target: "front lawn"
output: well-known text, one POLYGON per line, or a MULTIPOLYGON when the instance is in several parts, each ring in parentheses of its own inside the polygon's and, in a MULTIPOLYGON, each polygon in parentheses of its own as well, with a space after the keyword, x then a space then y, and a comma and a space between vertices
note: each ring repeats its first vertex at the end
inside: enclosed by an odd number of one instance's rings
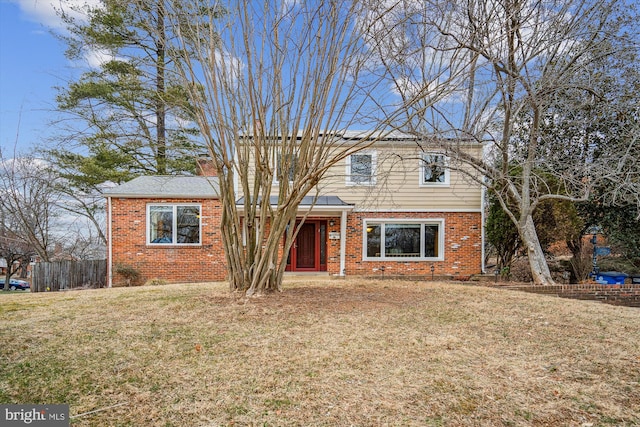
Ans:
POLYGON ((73 426, 216 426, 220 425, 301 426, 561 426, 640 426, 640 309, 473 286, 427 282, 336 280, 288 283, 283 294, 245 300, 228 293, 226 284, 197 284, 9 295, 0 298, 0 403, 69 403, 73 426))

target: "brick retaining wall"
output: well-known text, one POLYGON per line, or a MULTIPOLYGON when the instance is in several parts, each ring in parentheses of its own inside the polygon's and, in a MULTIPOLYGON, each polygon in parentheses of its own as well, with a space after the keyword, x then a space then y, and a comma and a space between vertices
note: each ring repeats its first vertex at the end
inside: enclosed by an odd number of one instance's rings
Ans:
POLYGON ((612 285, 605 285, 588 283, 582 284, 541 286, 510 284, 506 285, 502 284, 488 285, 489 286, 503 289, 516 290, 532 293, 552 295, 564 298, 599 301, 610 304, 634 307, 640 307, 640 285, 636 284, 612 285))

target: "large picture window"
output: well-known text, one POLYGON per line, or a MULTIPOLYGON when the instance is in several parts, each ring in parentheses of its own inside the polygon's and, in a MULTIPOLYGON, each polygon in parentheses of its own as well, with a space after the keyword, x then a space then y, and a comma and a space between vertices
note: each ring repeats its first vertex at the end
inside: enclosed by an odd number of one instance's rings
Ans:
POLYGON ((390 260, 427 260, 442 259, 442 237, 443 227, 442 220, 366 220, 364 224, 365 228, 364 237, 364 258, 371 260, 385 259, 390 260))
POLYGON ((426 153, 422 155, 420 167, 420 184, 424 186, 437 185, 449 185, 449 170, 447 157, 442 154, 434 153, 426 153))
POLYGON ((200 205, 184 204, 157 204, 157 205, 147 205, 147 226, 148 244, 196 245, 200 244, 201 228, 200 213, 201 209, 200 205))
POLYGON ((346 172, 347 176, 347 184, 352 185, 373 185, 376 181, 375 177, 376 173, 376 157, 375 152, 370 151, 350 155, 347 159, 347 168, 346 172))

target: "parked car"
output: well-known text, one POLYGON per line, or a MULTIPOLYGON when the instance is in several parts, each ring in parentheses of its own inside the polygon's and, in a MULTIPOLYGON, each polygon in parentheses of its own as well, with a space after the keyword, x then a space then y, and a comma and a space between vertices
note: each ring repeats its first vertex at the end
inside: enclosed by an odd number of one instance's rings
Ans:
MULTIPOLYGON (((10 290, 30 290, 30 283, 26 281, 22 280, 14 279, 10 279, 10 290)), ((5 283, 5 278, 0 278, 0 290, 4 289, 5 283)))

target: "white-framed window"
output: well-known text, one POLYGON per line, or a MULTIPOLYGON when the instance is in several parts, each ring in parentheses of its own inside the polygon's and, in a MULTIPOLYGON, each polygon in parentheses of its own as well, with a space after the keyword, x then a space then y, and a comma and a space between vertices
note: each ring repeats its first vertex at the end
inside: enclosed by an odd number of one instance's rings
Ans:
POLYGON ((432 261, 444 259, 444 219, 368 219, 364 221, 363 260, 417 261, 431 260, 432 261))
POLYGON ((362 152, 351 154, 346 160, 346 185, 375 185, 376 181, 376 177, 377 155, 375 151, 362 151, 362 152))
POLYGON ((276 173, 274 179, 273 184, 276 184, 280 182, 280 177, 283 177, 285 174, 285 168, 288 168, 288 181, 293 182, 295 175, 298 160, 298 156, 295 154, 286 154, 278 153, 276 162, 276 173))
POLYGON ((443 153, 423 153, 420 160, 420 186, 436 186, 449 185, 450 181, 450 171, 448 165, 448 159, 443 153))
POLYGON ((147 204, 147 244, 154 245, 201 245, 201 205, 197 204, 147 204))

